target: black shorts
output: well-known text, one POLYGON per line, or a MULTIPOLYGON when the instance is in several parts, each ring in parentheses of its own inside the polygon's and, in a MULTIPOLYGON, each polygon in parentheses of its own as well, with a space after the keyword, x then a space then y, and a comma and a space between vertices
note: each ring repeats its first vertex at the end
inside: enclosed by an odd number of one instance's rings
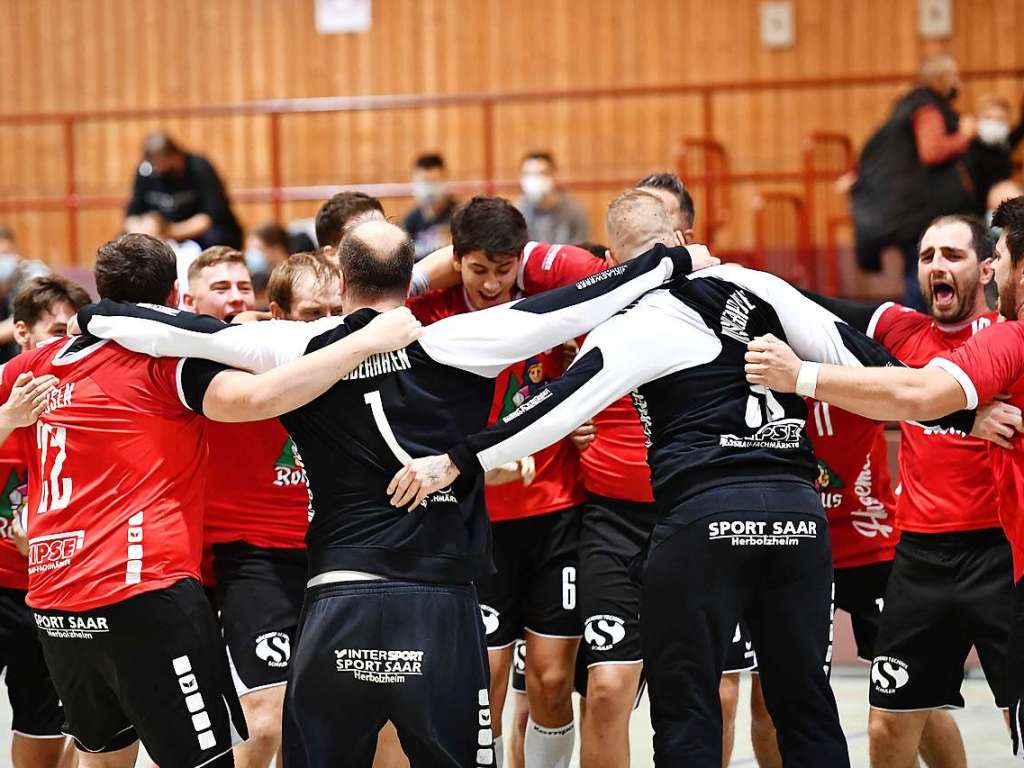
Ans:
POLYGON ((893 565, 893 560, 860 566, 837 569, 834 574, 835 586, 835 607, 844 611, 850 615, 858 656, 863 661, 871 663, 874 658, 877 639, 880 627, 886 589, 893 565))
POLYGON ((63 738, 62 726, 64 721, 64 714, 43 655, 31 609, 25 603, 26 591, 0 588, 0 670, 6 669, 6 686, 13 715, 11 732, 33 738, 63 738))
POLYGON ((480 579, 477 586, 488 648, 506 648, 523 636, 525 629, 542 636, 576 638, 581 635, 576 582, 580 521, 580 507, 572 508, 530 517, 493 523, 493 556, 497 572, 480 579))
POLYGON ((213 544, 214 566, 217 577, 217 603, 220 607, 220 618, 235 686, 240 695, 265 688, 285 684, 307 580, 308 563, 305 549, 276 549, 256 547, 245 542, 233 542, 226 544, 213 544))
POLYGON ((152 759, 160 766, 231 765, 231 747, 249 736, 233 684, 219 631, 203 589, 197 581, 186 579, 166 588, 144 593, 114 604, 83 612, 35 610, 35 618, 46 661, 65 709, 66 731, 74 737, 78 748, 90 752, 108 752, 122 749, 141 739, 152 759))
POLYGON ((284 729, 284 761, 289 768, 336 767, 368 768, 372 763, 379 729, 389 720, 395 725, 404 750, 414 766, 492 766, 494 761, 490 721, 488 664, 476 593, 472 586, 449 586, 393 581, 362 581, 317 586, 308 592, 286 693, 284 729))
POLYGON ((649 536, 660 516, 654 503, 634 502, 592 495, 582 509, 579 544, 579 595, 584 641, 581 645, 588 664, 638 662, 642 657, 639 634, 640 586, 630 574, 631 566, 646 545, 649 536))
POLYGON ((960 692, 965 660, 974 645, 998 707, 1009 706, 1005 682, 1014 594, 1011 550, 1000 528, 975 531, 937 534, 903 533, 892 565, 871 673, 870 705, 876 709, 899 711, 963 707, 964 702, 960 692))
POLYGON ((742 619, 736 626, 724 658, 723 674, 736 673, 746 671, 757 672, 757 659, 748 627, 742 619))

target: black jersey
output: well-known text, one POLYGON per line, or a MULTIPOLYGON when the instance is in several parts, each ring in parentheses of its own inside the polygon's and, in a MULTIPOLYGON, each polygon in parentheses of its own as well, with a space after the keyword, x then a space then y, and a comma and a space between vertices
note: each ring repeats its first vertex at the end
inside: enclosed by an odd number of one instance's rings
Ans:
MULTIPOLYGON (((282 418, 303 459, 310 486, 313 516, 307 536, 311 575, 331 570, 358 570, 389 577, 445 583, 468 582, 489 568, 489 530, 479 476, 468 476, 432 496, 413 513, 392 507, 384 490, 393 475, 413 457, 436 454, 486 425, 493 394, 493 379, 508 366, 579 335, 673 276, 689 272, 690 260, 686 250, 658 247, 646 255, 567 287, 483 311, 447 318, 428 327, 420 341, 395 352, 373 355, 322 396, 282 418)), ((259 372, 312 352, 363 327, 377 313, 363 309, 344 318, 327 318, 310 323, 278 321, 227 326, 214 320, 160 308, 103 302, 80 313, 82 326, 95 336, 114 339, 132 350, 158 355, 200 357, 259 372)))
MULTIPOLYGON (((472 436, 449 451, 462 473, 472 475, 533 452, 558 439, 631 390, 650 442, 649 455, 655 497, 663 514, 678 510, 687 500, 711 487, 731 483, 792 481, 812 486, 817 469, 804 428, 807 410, 802 397, 748 384, 744 375, 744 358, 749 340, 770 333, 788 342, 802 359, 836 364, 873 365, 899 364, 884 348, 867 338, 775 276, 733 265, 723 265, 699 271, 665 289, 651 292, 633 306, 599 326, 588 337, 569 371, 490 429, 472 436)), ((722 510, 697 509, 684 512, 700 516, 722 510)))

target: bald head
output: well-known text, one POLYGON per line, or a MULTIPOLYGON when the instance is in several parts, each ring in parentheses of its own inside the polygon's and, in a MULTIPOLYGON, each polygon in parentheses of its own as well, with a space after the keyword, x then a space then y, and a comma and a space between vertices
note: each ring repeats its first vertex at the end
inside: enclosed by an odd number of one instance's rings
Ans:
MULTIPOLYGON (((344 291, 347 297, 356 299, 359 303, 370 304, 385 300, 397 299, 400 303, 405 300, 411 279, 415 253, 414 246, 407 233, 398 226, 383 220, 368 220, 357 225, 344 238, 339 247, 339 262, 344 281, 344 291)), ((350 309, 351 301, 346 300, 346 310, 350 309)))
POLYGON ((671 246, 677 244, 671 221, 660 198, 650 193, 636 189, 625 191, 609 205, 606 217, 606 223, 609 240, 609 246, 615 261, 620 263, 643 253, 659 243, 671 246))
POLYGON ((950 54, 938 54, 927 58, 922 63, 919 75, 920 83, 949 98, 959 86, 959 73, 956 61, 950 54))

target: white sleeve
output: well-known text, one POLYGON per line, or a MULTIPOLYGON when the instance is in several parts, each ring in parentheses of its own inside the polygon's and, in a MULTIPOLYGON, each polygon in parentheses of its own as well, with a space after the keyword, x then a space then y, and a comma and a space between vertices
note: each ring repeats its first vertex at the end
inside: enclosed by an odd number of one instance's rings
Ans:
POLYGON ((594 274, 574 284, 490 309, 450 317, 430 325, 419 342, 427 354, 437 362, 491 378, 495 377, 508 366, 586 333, 651 290, 659 287, 674 275, 687 272, 689 268, 678 258, 680 250, 688 263, 684 249, 670 249, 660 246, 622 265, 594 274))
POLYGON ((278 320, 231 325, 219 324, 211 318, 163 308, 105 302, 98 305, 105 314, 91 313, 85 328, 89 333, 100 338, 111 339, 127 349, 156 357, 192 357, 210 360, 244 370, 260 373, 284 364, 303 355, 312 339, 343 324, 343 318, 331 317, 308 323, 278 320))

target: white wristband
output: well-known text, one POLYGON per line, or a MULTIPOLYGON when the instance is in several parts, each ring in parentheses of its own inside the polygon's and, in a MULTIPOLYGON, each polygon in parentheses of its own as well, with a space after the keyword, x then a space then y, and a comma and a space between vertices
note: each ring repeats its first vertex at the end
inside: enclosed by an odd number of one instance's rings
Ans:
POLYGON ((820 367, 820 363, 808 362, 802 362, 798 374, 795 387, 795 393, 805 397, 814 398, 815 396, 818 375, 820 367))

